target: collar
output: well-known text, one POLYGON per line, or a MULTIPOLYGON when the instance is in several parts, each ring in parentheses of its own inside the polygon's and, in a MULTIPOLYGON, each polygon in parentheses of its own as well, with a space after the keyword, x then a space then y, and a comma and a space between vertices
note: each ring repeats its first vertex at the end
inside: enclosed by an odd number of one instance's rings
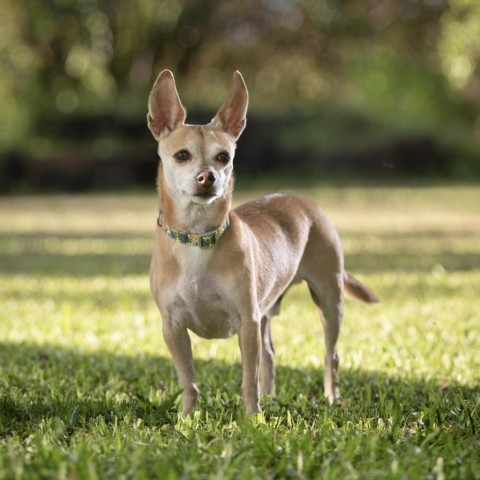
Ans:
POLYGON ((200 234, 189 232, 183 232, 172 229, 168 225, 164 220, 162 212, 160 212, 157 219, 157 225, 163 229, 171 238, 185 245, 192 246, 196 246, 202 248, 209 248, 216 245, 229 226, 229 221, 228 216, 224 223, 218 227, 214 227, 209 231, 200 234))

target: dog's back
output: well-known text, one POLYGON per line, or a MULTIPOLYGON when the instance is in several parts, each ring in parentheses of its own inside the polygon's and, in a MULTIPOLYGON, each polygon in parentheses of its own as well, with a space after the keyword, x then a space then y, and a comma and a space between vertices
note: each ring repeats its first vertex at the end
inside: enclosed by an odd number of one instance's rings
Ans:
MULTIPOLYGON (((257 290, 263 316, 268 311, 286 291, 291 284, 303 280, 309 281, 312 277, 319 277, 328 282, 336 282, 336 278, 343 273, 343 259, 340 241, 334 228, 315 203, 299 195, 273 194, 252 201, 237 207, 235 211, 241 221, 246 225, 253 235, 252 247, 255 258, 257 278, 257 290)), ((321 291, 329 290, 328 285, 321 285, 321 291)))

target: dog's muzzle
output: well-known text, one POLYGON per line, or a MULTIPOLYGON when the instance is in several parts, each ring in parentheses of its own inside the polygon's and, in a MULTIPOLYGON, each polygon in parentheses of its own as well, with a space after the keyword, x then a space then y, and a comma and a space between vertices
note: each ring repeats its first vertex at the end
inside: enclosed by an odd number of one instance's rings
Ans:
POLYGON ((217 176, 215 172, 209 169, 205 169, 197 173, 195 177, 195 191, 193 196, 202 198, 206 200, 210 199, 218 195, 217 188, 218 180, 217 176))

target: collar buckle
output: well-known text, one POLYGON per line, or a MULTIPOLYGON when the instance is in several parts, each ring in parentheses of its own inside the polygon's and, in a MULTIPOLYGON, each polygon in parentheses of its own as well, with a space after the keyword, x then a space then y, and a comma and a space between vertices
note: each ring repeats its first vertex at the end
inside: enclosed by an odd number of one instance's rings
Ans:
POLYGON ((218 231, 216 230, 212 230, 214 231, 203 233, 205 234, 200 234, 198 237, 198 246, 203 249, 211 247, 217 244, 218 240, 218 231))

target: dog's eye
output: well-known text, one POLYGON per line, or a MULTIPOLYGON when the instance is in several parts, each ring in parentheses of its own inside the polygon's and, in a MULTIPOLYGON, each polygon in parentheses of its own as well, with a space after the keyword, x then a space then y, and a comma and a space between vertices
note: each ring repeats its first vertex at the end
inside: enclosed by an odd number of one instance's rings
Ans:
POLYGON ((230 158, 230 155, 226 152, 221 152, 216 156, 216 160, 220 162, 225 164, 229 162, 230 158))
POLYGON ((184 149, 182 149, 175 154, 174 157, 178 162, 184 162, 190 159, 191 157, 191 155, 189 151, 184 149))

